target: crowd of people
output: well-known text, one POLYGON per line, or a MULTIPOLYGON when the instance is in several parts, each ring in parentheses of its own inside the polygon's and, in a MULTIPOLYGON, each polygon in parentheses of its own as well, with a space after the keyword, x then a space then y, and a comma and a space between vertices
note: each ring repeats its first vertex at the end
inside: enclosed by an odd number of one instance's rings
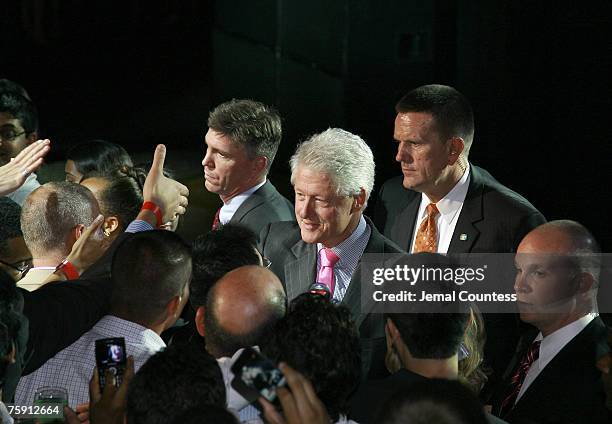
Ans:
POLYGON ((151 164, 135 165, 123 146, 104 140, 85 141, 67 151, 64 180, 40 184, 36 174, 53 142, 38 139, 38 112, 26 90, 15 82, 0 79, 0 415, 3 424, 14 422, 16 406, 34 405, 41 388, 59 388, 66 397, 61 419, 68 423, 314 423, 612 423, 612 332, 599 314, 597 295, 602 283, 602 256, 596 239, 583 224, 570 220, 547 221, 532 203, 468 160, 474 139, 474 117, 469 101, 453 87, 431 84, 410 90, 397 104, 393 138, 402 175, 388 180, 374 193, 375 157, 364 139, 340 128, 330 128, 301 141, 290 160, 293 202, 282 196, 267 177, 282 139, 281 117, 276 109, 253 100, 230 100, 209 112, 203 164, 205 190, 219 195, 222 204, 211 222, 202 222, 201 232, 190 245, 174 232, 188 207, 189 190, 164 169, 166 146, 157 145, 151 164), (405 302, 399 310, 380 312, 364 295, 372 283, 366 270, 400 256, 414 267, 457 268, 456 254, 510 253, 516 269, 511 288, 517 314, 481 312, 477 303, 456 300, 454 282, 441 278, 430 281, 440 293, 427 313, 405 302), (126 355, 124 371, 97 369, 96 340, 122 338, 126 355), (260 364, 259 373, 246 378, 246 357, 260 364), (275 375, 274 383, 262 388, 261 382, 266 372, 275 375), (377 199, 370 218, 364 214, 372 195, 377 199))

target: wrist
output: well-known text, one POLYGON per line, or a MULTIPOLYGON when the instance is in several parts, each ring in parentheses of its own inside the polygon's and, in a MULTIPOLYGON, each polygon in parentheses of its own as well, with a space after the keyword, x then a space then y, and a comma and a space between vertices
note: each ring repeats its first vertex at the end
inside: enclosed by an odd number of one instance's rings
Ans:
POLYGON ((159 228, 163 223, 163 214, 161 208, 155 203, 151 201, 145 201, 141 207, 141 211, 147 211, 151 213, 155 218, 155 222, 154 227, 159 228))

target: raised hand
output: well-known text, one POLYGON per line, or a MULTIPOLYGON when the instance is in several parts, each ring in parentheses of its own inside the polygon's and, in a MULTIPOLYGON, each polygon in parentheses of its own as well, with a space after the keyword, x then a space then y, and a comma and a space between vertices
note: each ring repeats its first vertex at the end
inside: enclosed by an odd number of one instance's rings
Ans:
POLYGON ((50 140, 46 139, 36 141, 24 149, 14 158, 8 163, 0 167, 0 196, 6 195, 18 189, 26 181, 27 177, 39 167, 43 163, 43 159, 50 149, 50 140))

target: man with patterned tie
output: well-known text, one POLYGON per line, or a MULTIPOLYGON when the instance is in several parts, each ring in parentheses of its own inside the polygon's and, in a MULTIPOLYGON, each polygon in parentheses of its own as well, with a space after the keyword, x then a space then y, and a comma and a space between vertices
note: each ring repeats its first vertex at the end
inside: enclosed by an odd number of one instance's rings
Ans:
MULTIPOLYGON (((496 181, 487 171, 469 163, 468 158, 474 136, 474 117, 469 101, 454 88, 442 85, 426 85, 410 91, 397 104, 394 131, 394 139, 398 146, 396 161, 400 162, 403 175, 389 180, 381 187, 376 207, 375 224, 386 236, 408 252, 427 252, 447 254, 480 253, 513 253, 524 235, 545 221, 541 213, 524 198, 496 181)), ((484 353, 488 364, 494 371, 493 380, 502 374, 518 338, 517 322, 512 317, 485 316, 485 325, 488 335, 484 353)))
POLYGON ((367 309, 362 309, 360 264, 366 259, 363 255, 369 253, 400 253, 400 248, 380 234, 369 219, 362 216, 374 183, 374 162, 371 150, 361 138, 341 129, 334 128, 315 135, 300 145, 291 159, 291 179, 295 192, 295 210, 297 222, 284 222, 271 224, 261 232, 260 241, 262 254, 271 260, 271 269, 283 282, 289 301, 307 290, 314 282, 329 286, 333 302, 344 304, 350 309, 360 331, 362 362, 362 377, 381 375, 384 371, 385 337, 382 314, 369 314, 367 309))
POLYGON ((493 413, 510 422, 598 423, 611 422, 605 406, 605 397, 600 372, 596 366, 596 360, 607 353, 607 328, 596 312, 596 303, 601 261, 598 245, 588 230, 577 222, 564 220, 547 223, 530 232, 519 245, 515 260, 517 271, 514 288, 516 293, 521 320, 536 327, 524 335, 500 385, 493 398, 493 413))
POLYGON ((273 108, 251 100, 231 100, 216 107, 210 114, 208 120, 208 131, 205 137, 206 153, 202 161, 205 177, 205 186, 208 191, 219 195, 223 203, 215 215, 212 228, 216 229, 221 225, 229 222, 244 225, 257 234, 268 223, 280 221, 294 221, 293 205, 277 191, 267 177, 282 137, 281 118, 273 108))

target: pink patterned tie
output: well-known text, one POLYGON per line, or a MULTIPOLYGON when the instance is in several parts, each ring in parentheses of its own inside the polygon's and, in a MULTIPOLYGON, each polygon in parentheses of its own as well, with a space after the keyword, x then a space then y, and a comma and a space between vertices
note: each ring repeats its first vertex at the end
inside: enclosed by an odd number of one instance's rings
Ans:
POLYGON ((332 298, 334 293, 335 284, 333 268, 340 258, 329 248, 324 248, 319 251, 320 259, 320 268, 317 277, 317 282, 324 284, 328 286, 330 290, 332 298))

